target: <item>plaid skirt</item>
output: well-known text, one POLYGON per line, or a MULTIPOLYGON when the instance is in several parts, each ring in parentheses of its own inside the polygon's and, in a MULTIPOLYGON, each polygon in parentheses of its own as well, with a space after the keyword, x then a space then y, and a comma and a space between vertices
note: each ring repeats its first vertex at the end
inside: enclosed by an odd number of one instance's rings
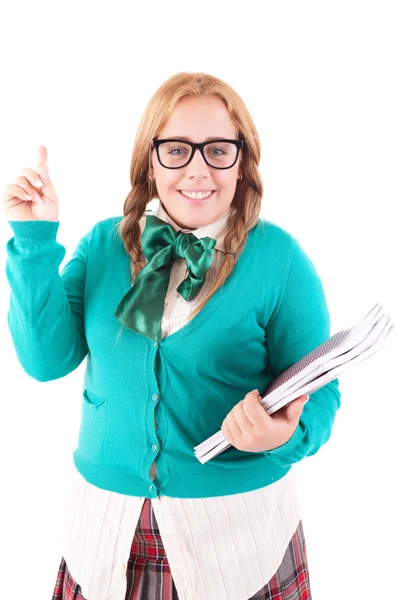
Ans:
MULTIPOLYGON (((152 600, 157 597, 166 600, 179 600, 177 590, 175 586, 150 499, 146 498, 144 502, 132 543, 126 574, 127 580, 127 587, 125 600, 152 600)), ((311 595, 305 539, 302 521, 301 520, 287 548, 279 568, 270 581, 249 600, 311 600, 311 595)), ((62 557, 55 584, 52 600, 87 600, 82 594, 79 582, 75 582, 70 573, 64 557, 62 557)))

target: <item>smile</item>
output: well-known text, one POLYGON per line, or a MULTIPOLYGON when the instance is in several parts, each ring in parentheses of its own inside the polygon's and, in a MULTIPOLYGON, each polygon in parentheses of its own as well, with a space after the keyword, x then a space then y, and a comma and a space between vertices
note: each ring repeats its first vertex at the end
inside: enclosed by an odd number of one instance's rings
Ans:
POLYGON ((204 204, 212 197, 216 190, 212 190, 205 192, 201 193, 189 192, 177 190, 184 199, 191 204, 204 204))

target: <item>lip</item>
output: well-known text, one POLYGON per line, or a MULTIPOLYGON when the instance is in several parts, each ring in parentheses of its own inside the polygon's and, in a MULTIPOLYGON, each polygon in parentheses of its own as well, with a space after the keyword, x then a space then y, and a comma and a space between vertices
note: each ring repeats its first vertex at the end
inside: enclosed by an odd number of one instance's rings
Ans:
POLYGON ((208 202, 213 196, 216 191, 217 190, 212 190, 212 192, 207 198, 203 199, 197 199, 189 198, 186 196, 182 194, 180 190, 177 190, 180 196, 181 197, 188 203, 194 205, 202 205, 208 202))

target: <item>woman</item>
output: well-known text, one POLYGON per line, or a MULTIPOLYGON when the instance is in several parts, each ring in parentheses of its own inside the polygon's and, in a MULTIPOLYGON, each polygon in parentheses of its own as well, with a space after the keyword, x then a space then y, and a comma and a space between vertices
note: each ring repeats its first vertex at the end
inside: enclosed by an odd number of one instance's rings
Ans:
POLYGON ((15 236, 8 241, 7 275, 12 289, 8 324, 23 368, 40 382, 63 377, 77 367, 87 355, 80 433, 69 490, 62 557, 52 600, 78 600, 176 598, 245 600, 250 599, 311 599, 305 540, 292 464, 315 452, 328 440, 340 400, 337 379, 312 394, 306 407, 304 395, 269 417, 258 401, 271 379, 330 337, 330 320, 320 277, 295 238, 282 228, 259 217, 263 188, 259 172, 260 144, 255 126, 241 97, 222 80, 204 73, 179 73, 169 78, 152 96, 138 128, 130 168, 131 185, 122 216, 99 221, 83 238, 59 276, 57 272, 66 249, 55 240, 58 227, 58 200, 47 170, 47 150, 41 146, 37 170, 27 169, 6 190, 3 206, 15 236), (192 449, 221 428, 231 447, 202 465, 192 449), (148 204, 158 197, 158 209, 149 209, 148 204))

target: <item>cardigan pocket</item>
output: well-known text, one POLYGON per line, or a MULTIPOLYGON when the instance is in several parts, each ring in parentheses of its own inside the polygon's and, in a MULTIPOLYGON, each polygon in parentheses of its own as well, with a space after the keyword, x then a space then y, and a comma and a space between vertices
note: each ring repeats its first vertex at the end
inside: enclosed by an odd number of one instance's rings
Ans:
POLYGON ((83 399, 81 413, 81 423, 79 435, 79 449, 85 456, 94 461, 101 456, 104 442, 107 419, 107 406, 106 397, 91 391, 85 388, 82 395, 83 399))

